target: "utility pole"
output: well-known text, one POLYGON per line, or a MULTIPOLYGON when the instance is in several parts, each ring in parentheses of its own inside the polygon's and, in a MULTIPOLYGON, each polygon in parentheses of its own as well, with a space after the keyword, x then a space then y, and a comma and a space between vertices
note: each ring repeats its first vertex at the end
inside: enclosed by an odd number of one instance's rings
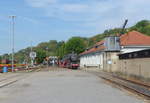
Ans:
MULTIPOLYGON (((31 40, 31 53, 30 51, 31 55, 32 55, 33 51, 32 42, 31 40)), ((34 62, 33 64, 34 60, 33 62, 33 57, 31 56, 31 66, 33 66, 34 62)))
POLYGON ((49 67, 49 63, 48 50, 50 48, 46 47, 46 53, 47 65, 47 69, 49 67))
POLYGON ((14 16, 9 16, 9 18, 11 18, 12 32, 11 30, 12 38, 12 58, 11 63, 12 61, 12 67, 11 65, 12 69, 12 73, 14 70, 14 42, 15 28, 15 20, 16 16, 12 15, 14 16))
POLYGON ((29 55, 30 55, 31 61, 31 66, 34 66, 34 61, 36 57, 36 52, 33 51, 32 41, 31 44, 31 51, 29 55))

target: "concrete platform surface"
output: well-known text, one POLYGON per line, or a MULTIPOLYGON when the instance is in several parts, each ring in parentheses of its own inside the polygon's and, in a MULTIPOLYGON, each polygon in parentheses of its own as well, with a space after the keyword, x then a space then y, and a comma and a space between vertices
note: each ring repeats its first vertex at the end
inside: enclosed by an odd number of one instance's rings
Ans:
POLYGON ((145 103, 144 101, 139 99, 134 96, 129 95, 129 94, 122 91, 109 85, 104 83, 103 80, 96 76, 92 74, 82 71, 78 71, 66 70, 64 71, 44 71, 32 73, 31 75, 23 79, 22 79, 15 83, 5 87, 1 88, 0 89, 0 103, 145 103))

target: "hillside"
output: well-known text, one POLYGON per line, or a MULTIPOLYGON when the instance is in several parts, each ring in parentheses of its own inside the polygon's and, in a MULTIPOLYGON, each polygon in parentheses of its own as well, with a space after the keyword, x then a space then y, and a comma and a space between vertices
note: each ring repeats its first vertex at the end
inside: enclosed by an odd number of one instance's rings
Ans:
MULTIPOLYGON (((43 42, 34 47, 33 46, 33 51, 37 52, 37 56, 36 61, 39 63, 41 63, 46 56, 52 56, 57 55, 61 57, 63 57, 64 54, 65 56, 65 52, 64 50, 66 49, 65 46, 66 43, 63 41, 59 42, 55 40, 51 40, 47 42, 43 42), (63 52, 64 53, 59 53, 59 52, 63 52)), ((92 37, 88 38, 78 37, 79 40, 79 38, 84 42, 83 44, 85 48, 91 47, 92 45, 101 40, 105 38, 106 36, 115 35, 121 32, 121 28, 113 28, 115 29, 105 30, 102 34, 98 34, 92 37)), ((150 21, 148 20, 143 20, 139 22, 133 26, 125 29, 125 32, 135 30, 150 36, 150 21)), ((29 54, 31 50, 31 48, 29 47, 24 49, 23 49, 19 51, 16 53, 15 54, 15 60, 20 63, 22 63, 24 61, 30 62, 29 55, 29 54)), ((10 59, 11 57, 11 55, 9 54, 4 54, 3 57, 3 59, 10 59)), ((0 56, 0 59, 2 59, 2 56, 0 56)))
MULTIPOLYGON (((143 20, 139 22, 133 26, 125 29, 125 32, 129 31, 127 32, 135 30, 142 33, 146 35, 149 35, 150 37, 150 21, 148 20, 143 20)), ((121 32, 121 28, 113 28, 115 29, 105 30, 102 34, 98 34, 90 38, 89 37, 90 43, 90 45, 88 46, 90 46, 101 40, 107 36, 113 35, 117 35, 116 34, 121 32)))

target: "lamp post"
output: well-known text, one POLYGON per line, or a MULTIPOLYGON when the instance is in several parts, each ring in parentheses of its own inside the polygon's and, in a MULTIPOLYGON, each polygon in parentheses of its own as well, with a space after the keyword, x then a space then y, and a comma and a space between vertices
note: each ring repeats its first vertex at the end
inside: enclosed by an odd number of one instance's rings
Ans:
POLYGON ((15 28, 15 20, 16 16, 13 15, 8 17, 11 18, 12 32, 11 30, 12 36, 12 58, 11 62, 12 66, 11 64, 12 70, 13 73, 14 69, 14 42, 15 28))

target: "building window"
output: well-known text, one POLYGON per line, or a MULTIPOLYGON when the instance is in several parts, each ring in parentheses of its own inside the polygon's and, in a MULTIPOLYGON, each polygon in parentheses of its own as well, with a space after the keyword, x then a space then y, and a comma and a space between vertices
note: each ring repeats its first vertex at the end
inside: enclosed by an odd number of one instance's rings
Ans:
POLYGON ((110 39, 110 47, 113 48, 115 47, 115 39, 116 38, 112 37, 110 39))
POLYGON ((137 57, 139 55, 136 53, 134 53, 134 57, 137 57))

